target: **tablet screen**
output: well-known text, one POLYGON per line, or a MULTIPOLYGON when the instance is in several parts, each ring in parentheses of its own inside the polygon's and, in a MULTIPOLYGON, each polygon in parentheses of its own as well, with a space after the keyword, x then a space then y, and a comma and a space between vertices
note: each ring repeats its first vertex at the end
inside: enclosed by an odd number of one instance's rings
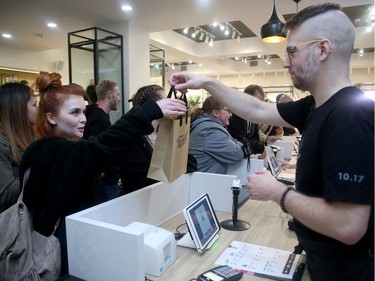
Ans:
POLYGON ((270 154, 267 158, 269 166, 270 169, 273 176, 277 176, 278 175, 280 171, 280 167, 278 162, 276 158, 273 154, 270 154))
POLYGON ((208 194, 204 194, 198 199, 183 210, 184 215, 191 235, 196 247, 199 252, 203 252, 207 247, 210 243, 217 239, 218 233, 220 230, 220 225, 218 221, 210 200, 208 194))

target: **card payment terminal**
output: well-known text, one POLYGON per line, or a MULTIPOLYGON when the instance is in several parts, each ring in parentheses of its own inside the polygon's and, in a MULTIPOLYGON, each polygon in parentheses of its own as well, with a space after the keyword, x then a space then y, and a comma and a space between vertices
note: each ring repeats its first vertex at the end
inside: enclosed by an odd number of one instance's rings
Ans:
POLYGON ((229 267, 225 265, 221 266, 219 266, 211 269, 205 272, 198 276, 197 281, 236 281, 241 279, 243 275, 243 273, 242 272, 238 272, 229 267))

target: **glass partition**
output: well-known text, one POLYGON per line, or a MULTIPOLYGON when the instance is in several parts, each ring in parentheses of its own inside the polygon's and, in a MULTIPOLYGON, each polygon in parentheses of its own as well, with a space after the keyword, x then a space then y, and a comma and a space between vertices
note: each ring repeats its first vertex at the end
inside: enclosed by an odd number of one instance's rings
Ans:
POLYGON ((162 49, 152 45, 150 45, 150 79, 152 84, 156 84, 165 87, 165 50, 162 49))
MULTIPOLYGON (((101 80, 111 80, 118 83, 122 101, 124 98, 123 75, 123 36, 97 27, 91 28, 68 33, 69 67, 69 79, 70 83, 76 83, 81 85, 85 88, 91 84, 97 84, 101 80)), ((121 106, 117 112, 110 111, 111 122, 118 120, 124 112, 124 103, 121 101, 121 106)))

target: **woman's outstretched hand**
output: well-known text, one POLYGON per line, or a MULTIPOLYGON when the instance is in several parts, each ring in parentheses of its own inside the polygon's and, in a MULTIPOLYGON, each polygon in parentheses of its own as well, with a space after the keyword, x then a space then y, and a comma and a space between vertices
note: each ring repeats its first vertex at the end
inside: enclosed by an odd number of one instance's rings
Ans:
POLYGON ((173 99, 168 98, 166 99, 162 99, 156 102, 162 111, 164 116, 165 117, 169 117, 183 115, 187 112, 187 108, 183 100, 173 99))

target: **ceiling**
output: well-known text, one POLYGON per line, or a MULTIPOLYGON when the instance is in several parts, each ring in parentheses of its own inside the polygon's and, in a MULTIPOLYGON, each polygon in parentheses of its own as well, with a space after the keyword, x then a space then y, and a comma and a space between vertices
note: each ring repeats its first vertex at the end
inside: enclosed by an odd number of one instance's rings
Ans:
MULTIPOLYGON (((277 69, 282 69, 282 61, 286 44, 282 43, 275 44, 263 43, 260 38, 260 28, 270 17, 273 4, 272 0, 164 0, 109 0, 14 0, 10 1, 2 1, 0 21, 0 33, 11 33, 14 37, 8 40, 0 36, 0 47, 19 48, 35 51, 42 51, 67 47, 67 33, 91 27, 102 27, 127 21, 131 21, 149 30, 150 34, 150 44, 165 50, 166 58, 166 63, 172 64, 185 63, 190 60, 197 65, 196 72, 221 74, 222 73, 242 73, 254 71, 271 71, 277 69), (221 23, 229 23, 248 35, 238 40, 237 36, 233 39, 215 41, 212 47, 203 41, 193 40, 181 33, 186 26, 194 29, 198 26, 203 29, 209 29, 211 24, 215 21, 221 23), (133 10, 129 14, 120 9, 121 4, 129 4, 133 6, 133 10), (52 30, 45 25, 50 21, 57 23, 58 27, 52 30), (249 60, 257 59, 259 63, 251 65, 249 60), (271 64, 267 64, 264 59, 270 56, 271 64)), ((361 57, 353 53, 352 67, 374 67, 374 31, 366 32, 370 9, 373 5, 373 0, 336 0, 343 6, 355 25, 357 34, 355 45, 356 49, 365 49, 365 54, 361 57)), ((276 9, 280 19, 284 22, 291 15, 296 12, 297 7, 294 0, 276 0, 276 9)), ((302 0, 298 5, 299 11, 309 5, 326 2, 322 0, 302 0)))

